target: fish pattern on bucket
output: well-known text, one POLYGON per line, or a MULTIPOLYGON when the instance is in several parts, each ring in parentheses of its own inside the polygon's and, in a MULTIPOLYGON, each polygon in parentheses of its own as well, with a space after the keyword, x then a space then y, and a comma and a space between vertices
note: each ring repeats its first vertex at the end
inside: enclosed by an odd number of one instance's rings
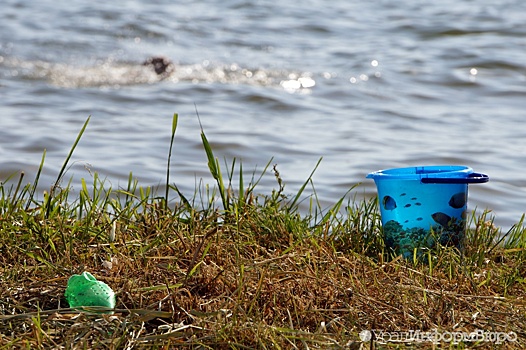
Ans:
POLYGON ((467 200, 467 196, 466 192, 460 192, 455 194, 454 194, 451 198, 448 204, 453 208, 458 209, 463 208, 466 204, 467 200))
POLYGON ((442 212, 436 212, 431 215, 434 221, 438 224, 443 227, 447 227, 449 224, 452 218, 448 215, 442 212))
MULTIPOLYGON (((384 235, 387 246, 391 247, 396 253, 401 254, 407 258, 413 256, 414 250, 417 247, 419 257, 422 253, 421 248, 433 249, 438 244, 461 248, 463 243, 465 228, 465 221, 467 210, 463 210, 461 218, 452 217, 446 208, 445 212, 440 211, 430 214, 432 221, 436 225, 430 225, 429 229, 421 227, 405 227, 396 220, 390 220, 384 226, 384 235)), ((382 198, 381 204, 384 209, 389 211, 398 210, 421 210, 417 207, 424 207, 417 196, 409 198, 408 193, 400 193, 398 199, 399 203, 391 196, 387 195, 382 198)), ((451 196, 446 205, 454 210, 465 208, 467 203, 467 192, 460 192, 451 196)), ((423 221, 425 215, 414 218, 417 221, 423 221)), ((410 220, 405 220, 404 225, 408 224, 410 220)))
POLYGON ((384 196, 382 202, 384 209, 389 210, 394 210, 397 206, 396 202, 392 197, 388 196, 384 196))
MULTIPOLYGON (((438 224, 427 230, 421 227, 404 228, 401 224, 394 220, 388 221, 384 226, 384 236, 386 240, 386 245, 394 250, 397 254, 401 254, 406 258, 412 257, 415 249, 417 249, 417 255, 421 256, 423 252, 421 248, 433 249, 439 244, 445 246, 453 246, 461 249, 463 245, 465 225, 465 220, 458 220, 455 218, 450 218, 446 225, 438 224)), ((438 220, 444 223, 447 218, 438 214, 438 220)))

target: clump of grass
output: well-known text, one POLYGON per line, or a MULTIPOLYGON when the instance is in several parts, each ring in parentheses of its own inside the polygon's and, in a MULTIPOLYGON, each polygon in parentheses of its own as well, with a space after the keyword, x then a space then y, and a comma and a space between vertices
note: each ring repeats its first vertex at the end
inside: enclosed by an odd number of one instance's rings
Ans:
MULTIPOLYGON (((6 348, 89 348, 116 349, 189 347, 218 349, 267 348, 342 348, 401 347, 407 344, 374 338, 363 343, 359 335, 363 330, 404 331, 474 332, 478 330, 517 335, 516 339, 505 342, 498 347, 519 348, 526 346, 526 283, 526 235, 522 218, 506 235, 494 226, 488 212, 473 218, 467 236, 466 250, 461 254, 450 247, 439 247, 418 261, 405 260, 385 250, 376 199, 358 201, 347 197, 351 190, 329 208, 321 208, 310 175, 297 193, 288 195, 277 167, 269 162, 260 174, 255 174, 247 181, 242 166, 234 161, 222 169, 202 129, 202 141, 217 190, 208 192, 208 197, 188 199, 169 179, 168 169, 165 196, 158 196, 154 188, 140 188, 131 173, 126 188, 114 190, 94 173, 91 184, 83 180, 78 198, 71 198, 71 185, 61 186, 67 165, 89 120, 79 134, 60 172, 55 185, 40 201, 35 196, 38 174, 33 184, 23 185, 23 177, 0 184, 0 322, 0 346, 6 348), (117 294, 117 306, 113 314, 101 314, 92 308, 70 310, 63 296, 69 275, 87 270, 111 286, 117 294), (267 195, 256 193, 257 184, 271 168, 278 187, 267 195), (300 202, 311 201, 307 214, 299 209, 300 202), (313 190, 313 195, 304 195, 309 185, 313 190)), ((497 346, 493 343, 461 342, 459 348, 497 346)), ((174 114, 168 163, 169 167, 177 121, 174 114)), ((427 348, 433 345, 429 342, 412 342, 410 346, 427 348)))

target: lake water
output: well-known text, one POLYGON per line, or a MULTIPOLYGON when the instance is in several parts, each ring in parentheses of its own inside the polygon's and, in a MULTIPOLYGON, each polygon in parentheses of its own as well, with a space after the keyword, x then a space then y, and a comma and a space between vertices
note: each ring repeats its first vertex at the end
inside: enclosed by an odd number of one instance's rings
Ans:
MULTIPOLYGON (((88 127, 75 152, 66 179, 73 178, 73 186, 96 172, 115 188, 126 184, 130 171, 142 186, 157 186, 165 181, 172 114, 180 114, 172 161, 171 179, 191 198, 197 182, 212 183, 202 145, 196 107, 207 136, 222 164, 236 158, 249 177, 253 169, 262 170, 272 157, 286 185, 284 193, 295 194, 322 156, 323 160, 313 177, 316 192, 324 205, 333 204, 353 186, 360 183, 352 193, 361 198, 377 194, 373 181, 364 178, 368 172, 386 168, 436 164, 461 164, 490 176, 490 183, 469 186, 469 208, 494 210, 495 222, 505 230, 518 221, 526 208, 526 55, 526 4, 523 0, 389 1, 308 0, 300 3, 265 0, 141 1, 97 2, 75 1, 61 5, 49 0, 3 0, 0 15, 0 180, 23 170, 31 183, 46 148, 46 161, 40 190, 49 189, 86 118, 92 116, 88 127), (148 56, 166 55, 175 63, 175 71, 163 80, 142 63, 148 56)), ((266 193, 277 186, 270 167, 257 192, 266 193)))

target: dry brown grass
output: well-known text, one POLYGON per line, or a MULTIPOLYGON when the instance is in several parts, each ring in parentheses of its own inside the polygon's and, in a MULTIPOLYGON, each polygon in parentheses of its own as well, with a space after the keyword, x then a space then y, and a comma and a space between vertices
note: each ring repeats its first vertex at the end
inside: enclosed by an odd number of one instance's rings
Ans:
MULTIPOLYGON (((479 330, 495 332, 516 332, 517 341, 500 344, 499 348, 520 348, 526 346, 526 315, 525 284, 523 279, 510 280, 510 270, 517 276, 525 276, 526 268, 521 251, 497 248, 485 257, 481 267, 469 264, 454 251, 445 248, 433 254, 431 263, 415 263, 398 258, 386 262, 382 251, 367 252, 345 249, 347 242, 295 230, 306 226, 304 220, 296 215, 294 224, 284 225, 289 216, 276 214, 266 218, 266 226, 253 226, 261 220, 262 211, 255 206, 246 211, 253 214, 236 220, 211 211, 208 217, 195 214, 192 219, 184 219, 153 207, 132 221, 117 221, 116 242, 106 244, 103 235, 89 241, 74 236, 69 247, 63 247, 57 242, 55 248, 36 245, 28 239, 36 227, 19 227, 17 248, 2 245, 1 332, 0 344, 7 348, 168 348, 179 346, 202 348, 328 348, 370 347, 372 343, 361 343, 358 335, 361 330, 471 332, 479 330), (111 315, 68 309, 63 296, 68 277, 84 270, 89 271, 112 287, 117 295, 118 301, 115 313, 111 315), (27 255, 29 245, 36 251, 48 251, 45 263, 41 254, 27 255), (102 262, 113 260, 111 269, 102 262)), ((78 235, 78 222, 71 221, 61 227, 63 236, 78 235)), ((464 342, 463 347, 492 347, 494 343, 471 344, 464 342)), ((428 343, 411 343, 415 347, 430 347, 428 343)), ((392 347, 404 345, 396 342, 382 345, 392 347)))

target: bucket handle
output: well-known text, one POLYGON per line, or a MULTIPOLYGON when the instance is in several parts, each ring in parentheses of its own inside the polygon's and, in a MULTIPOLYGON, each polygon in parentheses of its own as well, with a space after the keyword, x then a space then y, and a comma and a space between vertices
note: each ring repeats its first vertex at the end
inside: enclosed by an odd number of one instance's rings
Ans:
POLYGON ((485 183, 489 181, 489 176, 485 174, 477 173, 470 173, 467 177, 463 178, 422 178, 421 181, 422 183, 435 184, 462 184, 481 183, 485 183))

